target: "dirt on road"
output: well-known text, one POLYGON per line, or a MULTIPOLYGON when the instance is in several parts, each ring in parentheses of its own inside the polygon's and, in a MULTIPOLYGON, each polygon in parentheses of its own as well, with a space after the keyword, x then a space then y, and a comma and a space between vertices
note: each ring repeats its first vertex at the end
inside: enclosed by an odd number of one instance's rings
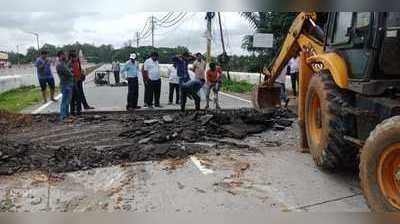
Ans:
POLYGON ((68 124, 59 122, 56 114, 44 115, 13 115, 2 113, 3 118, 0 123, 2 132, 0 140, 0 175, 11 175, 17 172, 36 170, 42 170, 51 173, 68 172, 115 165, 127 162, 161 160, 171 158, 184 158, 197 153, 207 153, 203 145, 208 143, 225 144, 230 144, 243 148, 239 143, 223 141, 222 138, 242 139, 251 134, 260 133, 268 129, 282 130, 291 125, 295 118, 294 114, 289 111, 276 110, 269 113, 262 114, 248 109, 239 110, 211 112, 190 112, 182 113, 174 111, 140 111, 133 113, 118 112, 108 113, 93 113, 85 114, 72 123, 68 124))

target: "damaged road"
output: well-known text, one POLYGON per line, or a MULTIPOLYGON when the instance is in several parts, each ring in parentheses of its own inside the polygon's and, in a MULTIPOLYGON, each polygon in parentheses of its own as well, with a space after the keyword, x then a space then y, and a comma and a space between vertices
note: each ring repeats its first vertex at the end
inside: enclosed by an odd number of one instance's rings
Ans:
POLYGON ((262 132, 269 129, 283 130, 294 121, 295 115, 289 111, 276 110, 269 113, 263 114, 248 109, 212 112, 189 112, 183 113, 171 111, 141 111, 134 113, 115 112, 111 113, 92 113, 84 115, 71 124, 58 123, 57 115, 14 115, 2 113, 0 128, 3 132, 0 141, 0 175, 11 175, 15 173, 34 170, 40 170, 52 173, 68 172, 115 165, 129 162, 146 161, 157 161, 170 158, 181 159, 197 153, 206 153, 207 149, 203 145, 197 143, 212 142, 219 144, 225 144, 219 140, 223 138, 243 139, 249 135, 262 132))

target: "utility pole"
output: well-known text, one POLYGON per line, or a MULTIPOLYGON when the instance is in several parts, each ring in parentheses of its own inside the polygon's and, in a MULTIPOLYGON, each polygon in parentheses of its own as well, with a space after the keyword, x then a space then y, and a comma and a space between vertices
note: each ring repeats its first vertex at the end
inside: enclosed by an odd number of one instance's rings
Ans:
POLYGON ((221 18, 221 14, 222 13, 218 12, 218 16, 219 24, 220 34, 222 46, 223 54, 222 53, 223 63, 224 63, 228 64, 227 65, 227 75, 229 81, 230 79, 229 68, 228 59, 226 51, 224 39, 222 25, 221 18))
POLYGON ((138 49, 139 47, 139 43, 140 37, 138 36, 140 36, 139 32, 136 32, 136 45, 138 49))
POLYGON ((154 17, 155 16, 151 16, 151 28, 152 42, 152 47, 154 47, 154 35, 155 26, 154 22, 155 24, 154 17))
POLYGON ((207 63, 209 64, 211 61, 211 50, 212 32, 212 20, 215 16, 215 12, 207 12, 205 20, 206 18, 207 22, 207 63))

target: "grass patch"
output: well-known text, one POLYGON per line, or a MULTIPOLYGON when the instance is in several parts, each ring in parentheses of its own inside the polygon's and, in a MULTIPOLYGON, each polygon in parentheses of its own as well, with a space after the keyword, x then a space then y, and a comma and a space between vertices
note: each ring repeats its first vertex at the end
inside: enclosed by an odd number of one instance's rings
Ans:
POLYGON ((0 94, 0 110, 3 110, 11 112, 19 112, 27 107, 28 107, 42 101, 42 98, 40 88, 36 88, 35 86, 26 86, 20 88, 14 89, 4 92, 0 94))
POLYGON ((253 89, 254 85, 245 80, 239 81, 228 80, 229 79, 223 79, 222 87, 222 91, 238 93, 250 93, 253 89))

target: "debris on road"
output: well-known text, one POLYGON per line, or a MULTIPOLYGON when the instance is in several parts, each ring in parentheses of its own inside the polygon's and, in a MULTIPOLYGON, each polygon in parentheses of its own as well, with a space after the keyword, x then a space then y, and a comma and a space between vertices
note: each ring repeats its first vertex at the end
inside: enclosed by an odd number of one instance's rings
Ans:
POLYGON ((181 190, 185 188, 185 185, 181 184, 183 183, 177 182, 178 188, 181 190))
POLYGON ((38 198, 34 198, 31 202, 31 206, 32 204, 33 206, 41 204, 42 200, 42 198, 40 197, 36 197, 38 198))
POLYGON ((237 169, 241 171, 243 171, 247 170, 250 166, 251 165, 247 162, 241 162, 237 165, 237 169))
POLYGON ((11 123, 0 123, 12 127, 2 129, 7 131, 0 139, 0 175, 10 175, 17 172, 33 170, 42 170, 52 173, 67 172, 116 165, 128 162, 162 160, 172 158, 181 159, 197 153, 205 153, 209 150, 202 145, 193 143, 209 142, 213 139, 218 139, 217 143, 229 138, 240 140, 251 134, 259 133, 272 128, 278 123, 290 126, 292 124, 287 121, 292 113, 278 110, 263 114, 247 109, 240 110, 207 112, 193 112, 181 113, 173 111, 138 111, 134 113, 89 113, 83 115, 71 124, 64 124, 57 121, 57 114, 25 116, 18 120, 18 125, 11 123))
POLYGON ((22 127, 31 125, 32 121, 32 120, 31 116, 27 115, 19 114, 12 113, 0 110, 0 135, 2 135, 8 132, 9 130, 22 127))
POLYGON ((205 194, 203 193, 208 193, 204 190, 196 187, 194 188, 197 192, 201 193, 205 194))
POLYGON ((150 120, 145 120, 143 123, 146 125, 152 125, 159 122, 158 121, 157 119, 152 119, 150 120))
POLYGON ((171 123, 175 120, 169 115, 165 115, 164 117, 163 115, 163 121, 166 123, 171 123))

